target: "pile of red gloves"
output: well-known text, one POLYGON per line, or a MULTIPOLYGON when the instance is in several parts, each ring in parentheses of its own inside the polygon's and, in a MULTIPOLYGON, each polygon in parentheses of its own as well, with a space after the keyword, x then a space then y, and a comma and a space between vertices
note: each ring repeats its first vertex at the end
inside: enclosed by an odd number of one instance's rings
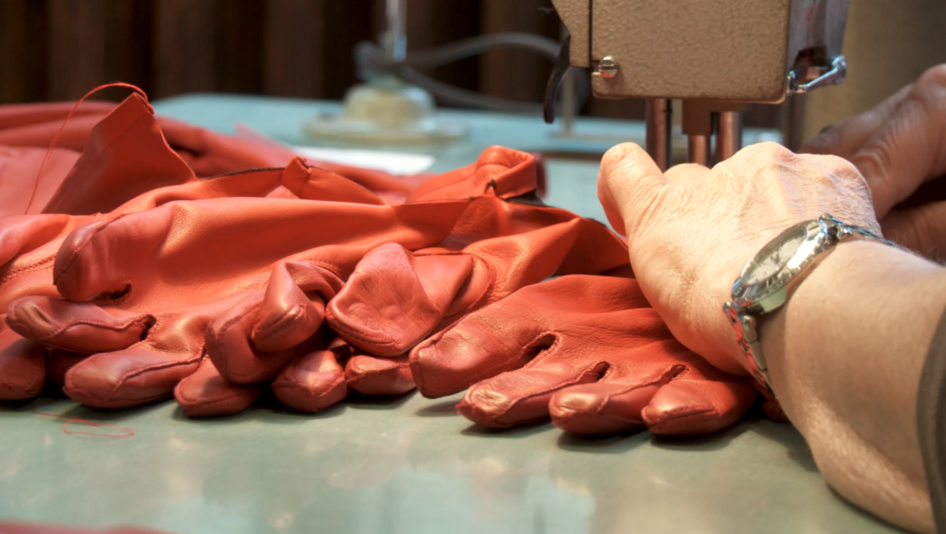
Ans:
POLYGON ((642 427, 664 434, 703 434, 732 425, 755 402, 756 390, 746 380, 718 371, 677 342, 643 297, 631 274, 625 243, 602 224, 541 203, 536 196, 540 168, 531 155, 499 147, 487 149, 474 164, 434 177, 418 186, 377 172, 340 166, 312 165, 283 150, 225 136, 155 116, 145 100, 135 94, 119 105, 87 106, 68 124, 45 169, 29 214, 24 215, 43 158, 69 107, 52 105, 0 109, 0 400, 29 399, 51 382, 81 404, 118 409, 174 396, 190 417, 230 414, 245 409, 268 388, 287 408, 315 413, 343 400, 352 390, 369 395, 397 395, 417 388, 428 398, 468 390, 458 408, 464 416, 490 427, 508 427, 547 419, 571 433, 608 434, 642 427))

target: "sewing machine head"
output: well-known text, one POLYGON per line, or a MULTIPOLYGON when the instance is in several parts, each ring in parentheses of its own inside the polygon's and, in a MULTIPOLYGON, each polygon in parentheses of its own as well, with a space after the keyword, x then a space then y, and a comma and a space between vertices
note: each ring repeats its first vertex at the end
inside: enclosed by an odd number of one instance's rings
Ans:
POLYGON ((689 161, 711 164, 710 137, 716 135, 716 162, 726 158, 739 148, 741 133, 739 113, 750 103, 779 104, 791 95, 842 82, 847 68, 841 52, 849 0, 552 0, 571 37, 566 59, 573 66, 591 68, 591 87, 596 98, 648 98, 647 112, 648 150, 660 166, 669 166, 670 100, 683 99, 683 132, 689 136, 689 161))

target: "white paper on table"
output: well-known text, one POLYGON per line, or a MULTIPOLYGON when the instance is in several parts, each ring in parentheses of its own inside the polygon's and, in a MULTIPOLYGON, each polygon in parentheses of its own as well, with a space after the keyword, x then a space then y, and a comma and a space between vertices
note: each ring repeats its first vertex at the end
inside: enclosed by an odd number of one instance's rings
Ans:
POLYGON ((322 161, 368 168, 387 172, 393 175, 413 175, 427 170, 435 161, 434 156, 369 150, 300 146, 290 145, 271 137, 241 121, 237 121, 235 127, 236 137, 247 139, 262 143, 286 148, 303 157, 322 161))
POLYGON ((288 147, 298 155, 315 160, 362 167, 384 171, 394 175, 413 175, 427 170, 435 161, 434 156, 414 154, 356 149, 295 146, 288 147))

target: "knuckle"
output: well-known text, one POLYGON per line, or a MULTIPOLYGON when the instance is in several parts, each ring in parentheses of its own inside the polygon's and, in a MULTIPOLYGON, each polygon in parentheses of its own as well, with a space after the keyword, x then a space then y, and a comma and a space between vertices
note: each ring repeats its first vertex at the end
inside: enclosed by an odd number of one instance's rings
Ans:
POLYGON ((946 90, 946 62, 929 68, 919 77, 911 93, 921 95, 940 94, 946 90))
POLYGON ((895 151, 888 142, 875 142, 861 150, 852 157, 851 161, 862 174, 880 183, 886 183, 893 165, 896 156, 895 151))
POLYGON ((793 158, 794 154, 789 150, 780 144, 769 141, 750 145, 739 152, 745 157, 751 158, 760 161, 772 161, 781 162, 793 158))

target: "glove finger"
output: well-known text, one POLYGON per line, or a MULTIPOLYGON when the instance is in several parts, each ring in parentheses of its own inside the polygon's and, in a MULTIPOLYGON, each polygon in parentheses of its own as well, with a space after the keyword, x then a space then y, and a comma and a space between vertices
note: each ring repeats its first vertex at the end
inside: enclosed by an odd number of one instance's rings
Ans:
POLYGON ((415 256, 395 242, 378 247, 366 254, 337 296, 328 303, 327 320, 334 330, 352 344, 374 355, 391 357, 403 354, 428 334, 439 322, 455 296, 472 271, 473 259, 468 255, 415 256))
POLYGON ((317 413, 343 400, 348 394, 343 366, 339 361, 340 356, 347 351, 347 346, 334 350, 319 350, 300 355, 284 368, 273 382, 271 388, 276 397, 287 407, 307 413, 317 413))
POLYGON ((342 281, 332 273, 320 267, 300 262, 280 262, 272 271, 256 323, 250 335, 254 347, 261 351, 287 350, 310 338, 322 324, 325 313, 324 302, 332 298, 342 286, 342 281))
POLYGON ((0 333, 0 400, 6 401, 27 399, 37 396, 42 390, 46 379, 45 356, 42 346, 24 338, 14 331, 9 329, 2 329, 0 333))
POLYGON ((554 394, 549 402, 549 411, 554 425, 568 432, 577 434, 598 435, 606 435, 622 433, 640 428, 645 424, 641 413, 662 385, 668 381, 669 377, 659 375, 640 380, 603 381, 566 388, 554 394))
POLYGON ((71 368, 66 374, 63 390, 70 398, 86 405, 101 408, 121 408, 134 406, 170 396, 179 381, 196 371, 200 360, 200 353, 164 352, 149 344, 141 343, 123 350, 92 355, 71 368))
POLYGON ((410 367, 419 391, 427 398, 436 398, 452 394, 466 389, 480 380, 488 379, 506 371, 518 369, 530 361, 541 347, 551 345, 552 339, 544 334, 540 326, 530 322, 523 323, 523 319, 497 306, 485 308, 459 321, 456 325, 433 336, 415 347, 410 354, 410 367))
POLYGON ((641 413, 644 421, 652 433, 667 435, 695 435, 708 434, 731 426, 737 422, 754 403, 757 394, 753 386, 745 381, 733 377, 729 380, 719 380, 695 377, 691 378, 684 377, 676 379, 661 387, 641 413))
POLYGON ((563 388, 597 381, 607 369, 607 363, 594 363, 580 367, 566 362, 543 364, 539 360, 537 364, 519 370, 508 372, 476 384, 465 395, 457 408, 460 413, 473 421, 488 427, 503 428, 527 424, 549 418, 549 402, 553 395, 563 388))
POLYGON ((249 384, 272 380, 294 355, 291 351, 264 352, 255 350, 250 341, 259 316, 259 312, 263 305, 263 294, 260 290, 249 293, 235 305, 224 312, 212 322, 206 333, 206 353, 222 376, 228 381, 235 384, 249 384))
POLYGON ((392 358, 378 358, 367 355, 356 355, 349 359, 345 368, 345 377, 349 388, 365 395, 380 396, 399 395, 412 391, 416 387, 412 377, 407 356, 392 358))
POLYGON ((179 382, 174 391, 174 395, 187 417, 206 417, 228 415, 240 412, 247 408, 260 396, 262 389, 256 386, 236 385, 225 380, 217 370, 210 359, 205 357, 200 363, 196 371, 179 382))
POLYGON ((90 353, 118 350, 128 347, 140 341, 155 321, 152 315, 104 308, 92 303, 66 301, 60 298, 45 296, 27 296, 14 301, 8 306, 7 324, 15 331, 24 337, 47 346, 70 351, 90 353))
POLYGON ((179 381, 196 371, 204 351, 204 339, 208 324, 215 314, 232 307, 237 296, 204 305, 177 310, 172 314, 159 315, 145 340, 120 351, 95 354, 77 364, 67 372, 63 391, 70 397, 89 406, 105 408, 117 408, 133 406, 170 396, 179 381))

